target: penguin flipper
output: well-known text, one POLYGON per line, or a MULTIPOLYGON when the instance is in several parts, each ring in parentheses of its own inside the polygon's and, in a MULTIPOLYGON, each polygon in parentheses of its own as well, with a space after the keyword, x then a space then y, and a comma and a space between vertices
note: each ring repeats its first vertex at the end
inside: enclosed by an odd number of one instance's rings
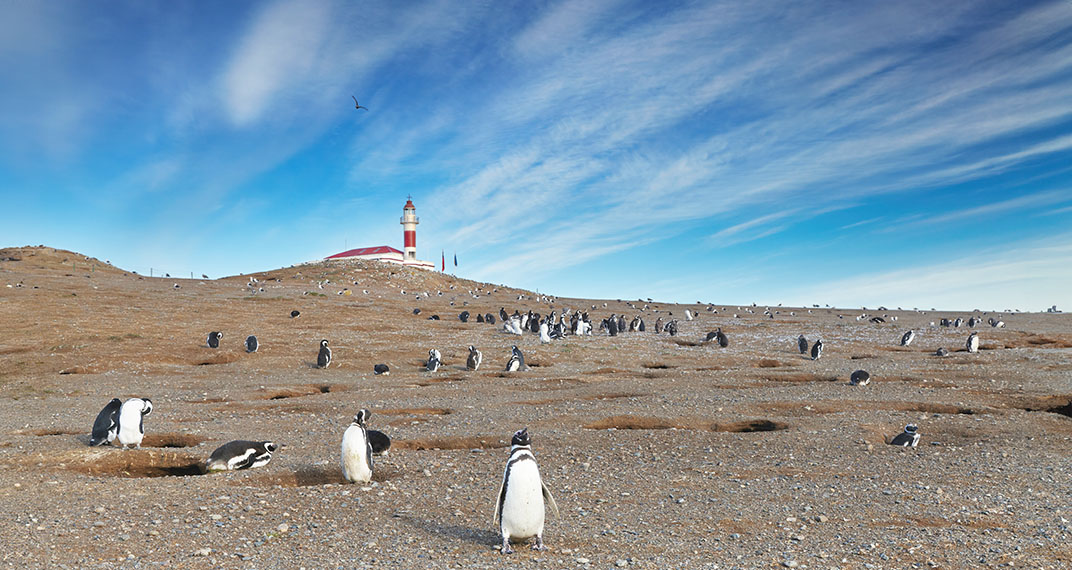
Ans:
POLYGON ((492 526, 494 527, 500 524, 501 518, 501 510, 504 497, 505 483, 505 475, 496 495, 496 503, 493 515, 492 526))
POLYGON ((560 517, 558 509, 557 504, 550 491, 541 480, 541 487, 543 496, 545 500, 549 505, 552 511, 556 518, 560 517))

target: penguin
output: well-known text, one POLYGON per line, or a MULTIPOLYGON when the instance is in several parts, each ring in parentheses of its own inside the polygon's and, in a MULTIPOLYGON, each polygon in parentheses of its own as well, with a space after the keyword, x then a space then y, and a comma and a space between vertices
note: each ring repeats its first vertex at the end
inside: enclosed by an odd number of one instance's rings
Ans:
POLYGON ((266 465, 271 459, 273 453, 279 449, 279 444, 269 441, 259 441, 235 440, 218 447, 202 465, 201 468, 204 473, 255 468, 266 465))
POLYGON ((499 314, 500 320, 504 321, 504 322, 508 320, 508 316, 506 312, 504 307, 500 307, 499 314))
POLYGON ((485 321, 484 315, 482 314, 477 314, 476 318, 476 322, 479 323, 484 323, 485 321))
POLYGON ((974 316, 971 316, 967 322, 967 323, 970 328, 973 328, 982 321, 974 316))
POLYGON ((117 435, 117 440, 121 447, 125 448, 130 445, 140 448, 144 435, 144 416, 150 414, 153 408, 151 401, 147 398, 131 398, 121 405, 118 416, 117 435))
POLYGON ((823 343, 821 339, 818 339, 812 347, 810 353, 812 360, 818 360, 821 356, 823 348, 823 343))
POLYGON ((510 455, 505 468, 501 485, 497 497, 494 518, 502 537, 501 554, 512 554, 511 541, 523 541, 535 537, 534 550, 545 550, 542 539, 545 517, 545 502, 549 505, 554 515, 558 517, 558 507, 552 495, 542 480, 531 446, 531 441, 526 428, 516 432, 512 438, 510 455))
POLYGON ((676 336, 677 330, 677 320, 670 320, 665 326, 666 331, 672 336, 676 336))
POLYGON ((421 311, 421 309, 419 308, 415 308, 412 310, 412 314, 416 316, 416 315, 420 315, 421 311))
POLYGON ((440 320, 440 317, 437 315, 432 315, 426 320, 432 320, 436 321, 440 320))
POLYGON ((372 456, 387 456, 391 445, 390 437, 378 430, 367 430, 367 436, 372 449, 372 456))
POLYGON ((379 375, 389 375, 390 371, 388 364, 376 364, 374 367, 374 374, 379 375))
POLYGON ((463 323, 467 323, 470 316, 470 315, 469 311, 463 311, 463 312, 459 314, 459 320, 463 323))
POLYGON ((979 349, 979 342, 978 333, 974 332, 967 338, 966 345, 967 351, 970 353, 977 353, 979 349))
POLYGON ((660 317, 656 319, 654 330, 655 334, 659 334, 659 333, 663 332, 663 322, 661 317, 660 317))
POLYGON ((331 362, 332 356, 331 348, 328 348, 328 339, 324 339, 320 341, 320 347, 317 359, 317 368, 327 368, 331 362))
POLYGON ((867 371, 863 370, 855 370, 851 375, 850 380, 850 384, 856 386, 864 386, 870 383, 870 375, 867 371))
POLYGON ((904 431, 896 436, 890 441, 890 445, 908 447, 916 447, 918 443, 920 436, 917 432, 918 428, 915 424, 909 424, 905 426, 904 431))
POLYGON ((538 330, 540 342, 543 344, 547 344, 551 342, 551 337, 550 339, 548 325, 546 321, 541 321, 539 324, 538 330))
POLYGON ((246 347, 247 353, 253 353, 257 352, 259 345, 257 338, 253 335, 249 335, 246 339, 245 343, 246 347))
POLYGON ((717 337, 717 333, 714 331, 709 331, 705 337, 704 342, 709 342, 713 340, 717 337))
POLYGON ((901 337, 900 345, 905 347, 909 346, 914 339, 915 338, 915 334, 913 330, 909 330, 901 337))
POLYGON ((801 354, 803 355, 808 353, 808 342, 806 338, 803 334, 800 334, 797 340, 798 344, 798 348, 801 354))
POLYGON ((122 405, 122 401, 118 398, 113 398, 98 414, 93 424, 89 446, 98 446, 106 443, 110 443, 116 439, 118 431, 118 423, 119 411, 122 405))
POLYGON ((477 371, 482 361, 482 353, 471 344, 469 347, 469 354, 467 360, 466 366, 468 370, 477 371))
POLYGON ((354 418, 352 424, 344 431, 341 448, 341 462, 344 479, 352 483, 366 483, 371 480, 373 472, 372 444, 369 440, 366 423, 370 415, 369 409, 361 409, 354 418))
POLYGON ((512 348, 511 356, 506 366, 506 371, 511 372, 525 369, 524 359, 523 355, 518 347, 515 344, 512 348))
POLYGON ((948 350, 943 347, 937 349, 935 353, 935 355, 939 357, 943 357, 948 356, 949 353, 948 350))
POLYGON ((208 347, 215 349, 219 347, 220 340, 222 339, 224 333, 217 331, 213 331, 209 333, 207 341, 208 347))
POLYGON ((296 310, 292 310, 290 313, 290 317, 292 318, 296 318, 301 315, 300 311, 296 310))
POLYGON ((607 321, 607 329, 610 336, 616 336, 618 333, 618 321, 616 316, 613 313, 607 321))
POLYGON ((689 309, 685 309, 685 316, 687 321, 692 321, 694 317, 693 316, 693 315, 689 309))
POLYGON ((496 320, 494 315, 490 313, 486 313, 485 316, 485 323, 493 325, 496 324, 496 320))
POLYGON ((426 364, 426 370, 429 372, 436 372, 441 364, 441 355, 439 351, 433 348, 429 350, 429 357, 426 364))
POLYGON ((718 328, 716 332, 716 339, 720 347, 724 348, 728 347, 728 339, 726 335, 721 331, 721 328, 718 328))

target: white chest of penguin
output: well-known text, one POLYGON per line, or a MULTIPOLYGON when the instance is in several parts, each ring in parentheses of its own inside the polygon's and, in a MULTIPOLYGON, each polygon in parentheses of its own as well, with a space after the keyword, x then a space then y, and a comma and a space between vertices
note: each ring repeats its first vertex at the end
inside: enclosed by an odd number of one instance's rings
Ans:
POLYGON ((511 537, 521 539, 541 534, 544 526, 545 511, 540 474, 536 462, 531 460, 521 460, 511 466, 507 478, 501 517, 501 523, 511 537))
POLYGON ((368 448, 366 432, 360 426, 350 426, 344 433, 342 444, 342 466, 344 478, 351 482, 369 482, 372 476, 371 459, 368 454, 368 448))

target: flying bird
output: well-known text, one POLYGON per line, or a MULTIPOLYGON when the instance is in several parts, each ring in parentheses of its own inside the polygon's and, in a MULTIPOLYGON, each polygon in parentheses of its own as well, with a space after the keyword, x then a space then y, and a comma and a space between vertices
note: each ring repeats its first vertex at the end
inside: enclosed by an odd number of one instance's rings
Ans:
POLYGON ((353 100, 354 98, 355 104, 355 108, 359 110, 361 109, 368 110, 368 108, 360 105, 357 100, 355 96, 352 95, 353 100))

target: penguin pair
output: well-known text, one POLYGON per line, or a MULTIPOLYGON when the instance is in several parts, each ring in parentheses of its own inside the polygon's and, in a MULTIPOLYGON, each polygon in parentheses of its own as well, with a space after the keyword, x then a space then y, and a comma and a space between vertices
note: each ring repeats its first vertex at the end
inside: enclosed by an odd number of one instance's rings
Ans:
POLYGON ((506 366, 506 372, 512 372, 526 369, 527 367, 524 362, 524 356, 518 347, 515 344, 512 348, 511 355, 506 366))
MULTIPOLYGON (((207 344, 209 348, 218 349, 220 345, 220 342, 224 336, 222 332, 217 331, 213 331, 209 333, 207 340, 207 344)), ((258 338, 254 335, 249 335, 245 340, 245 345, 247 353, 254 353, 258 351, 259 345, 258 338)))
POLYGON ((140 448, 144 435, 144 417, 152 412, 153 407, 151 401, 147 398, 132 398, 123 403, 117 398, 113 398, 97 415, 92 428, 90 442, 90 446, 97 446, 117 441, 121 447, 125 448, 130 445, 140 448))
POLYGON ((493 523, 497 524, 502 538, 501 554, 511 554, 513 550, 510 543, 524 541, 532 538, 536 539, 532 547, 535 550, 545 550, 542 538, 545 520, 545 500, 557 518, 558 508, 552 494, 543 482, 533 453, 527 428, 515 432, 511 441, 511 449, 497 497, 493 523))
POLYGON ((350 483, 367 483, 372 479, 374 464, 373 455, 386 455, 391 445, 390 438, 382 432, 367 429, 367 422, 371 414, 368 409, 361 409, 355 416, 352 423, 343 434, 341 449, 341 465, 344 478, 350 483))
POLYGON ((728 347, 728 338, 722 331, 720 327, 715 331, 709 332, 705 338, 705 342, 709 342, 715 340, 720 347, 724 348, 728 347))

